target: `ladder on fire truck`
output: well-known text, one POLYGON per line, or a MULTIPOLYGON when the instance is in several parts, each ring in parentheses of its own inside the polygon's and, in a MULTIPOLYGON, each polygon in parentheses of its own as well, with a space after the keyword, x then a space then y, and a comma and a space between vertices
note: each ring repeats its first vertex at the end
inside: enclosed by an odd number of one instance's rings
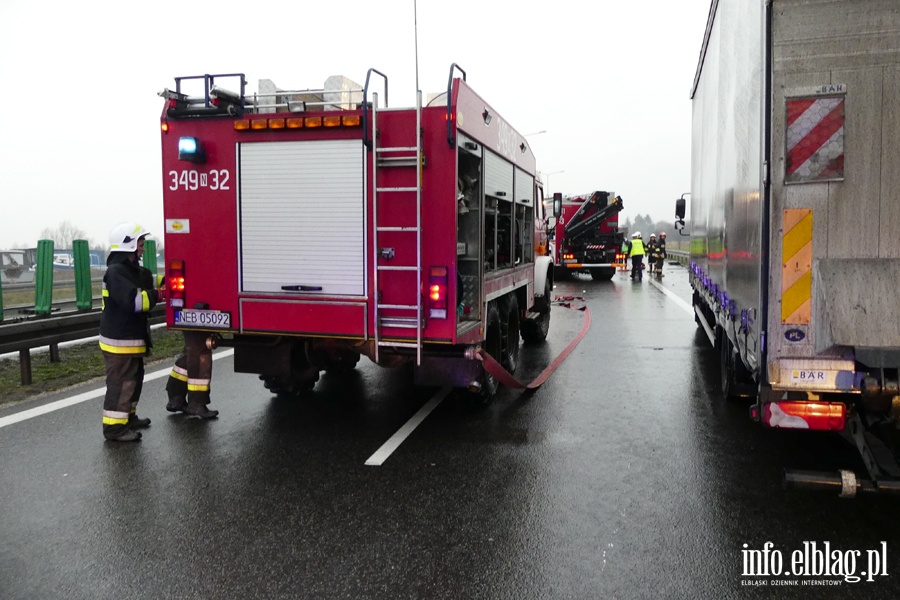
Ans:
POLYGON ((421 365, 423 324, 423 299, 420 287, 422 280, 422 232, 421 209, 422 174, 422 134, 421 130, 422 102, 421 91, 417 91, 415 145, 403 147, 379 147, 378 122, 378 95, 373 93, 372 124, 372 151, 374 155, 373 176, 373 213, 374 231, 373 242, 375 271, 374 276, 375 297, 374 310, 375 361, 379 361, 379 349, 384 346, 416 349, 416 365, 421 365), (382 225, 379 221, 378 203, 386 194, 415 194, 416 217, 414 226, 403 227, 382 225), (379 265, 382 249, 379 243, 380 233, 394 232, 406 235, 415 235, 416 264, 394 265, 379 265), (415 272, 414 304, 382 304, 379 282, 390 279, 390 272, 415 272), (413 166, 416 170, 416 185, 407 187, 379 187, 379 172, 383 169, 413 166), (416 342, 385 341, 381 333, 384 328, 416 329, 416 342), (411 316, 382 316, 383 309, 411 313, 411 316))

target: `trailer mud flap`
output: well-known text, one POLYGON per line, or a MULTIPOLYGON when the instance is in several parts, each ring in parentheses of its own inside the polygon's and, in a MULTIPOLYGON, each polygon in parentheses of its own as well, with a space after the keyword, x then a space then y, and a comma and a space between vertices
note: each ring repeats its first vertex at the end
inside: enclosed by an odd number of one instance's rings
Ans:
POLYGON ((560 354, 532 382, 525 384, 519 381, 511 374, 494 358, 481 348, 475 356, 481 360, 486 371, 507 387, 514 389, 521 389, 534 390, 541 386, 552 374, 585 336, 591 325, 591 317, 589 309, 585 306, 575 307, 566 302, 556 302, 557 305, 584 312, 584 320, 582 329, 560 354))

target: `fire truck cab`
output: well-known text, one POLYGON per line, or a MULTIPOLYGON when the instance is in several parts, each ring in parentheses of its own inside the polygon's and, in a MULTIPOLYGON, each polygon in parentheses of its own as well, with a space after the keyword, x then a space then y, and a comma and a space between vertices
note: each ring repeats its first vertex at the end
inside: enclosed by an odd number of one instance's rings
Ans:
POLYGON ((548 221, 534 155, 525 139, 465 83, 465 71, 452 65, 447 90, 423 107, 420 91, 414 108, 389 108, 387 78, 371 68, 362 87, 343 77, 330 77, 323 88, 284 92, 268 80, 260 81, 258 92, 249 95, 244 74, 201 75, 175 78, 175 89, 159 92, 165 100, 161 123, 166 262, 168 288, 167 327, 209 332, 208 344, 235 347, 235 371, 258 374, 272 393, 296 394, 313 388, 322 370, 353 369, 362 354, 383 367, 415 362, 415 383, 465 388, 487 401, 497 390, 497 380, 483 369, 477 353, 481 348, 514 372, 521 342, 544 341, 549 326, 553 269, 547 241, 548 221), (383 83, 384 106, 381 102, 372 81, 383 83))

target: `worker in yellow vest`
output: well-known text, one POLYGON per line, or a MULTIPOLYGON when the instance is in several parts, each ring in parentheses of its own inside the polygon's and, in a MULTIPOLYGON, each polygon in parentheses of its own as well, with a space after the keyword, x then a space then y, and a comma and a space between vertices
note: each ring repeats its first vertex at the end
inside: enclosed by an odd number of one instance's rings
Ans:
POLYGON ((631 279, 634 280, 642 281, 643 264, 643 260, 645 252, 640 232, 635 232, 632 236, 630 254, 632 262, 632 270, 631 279))

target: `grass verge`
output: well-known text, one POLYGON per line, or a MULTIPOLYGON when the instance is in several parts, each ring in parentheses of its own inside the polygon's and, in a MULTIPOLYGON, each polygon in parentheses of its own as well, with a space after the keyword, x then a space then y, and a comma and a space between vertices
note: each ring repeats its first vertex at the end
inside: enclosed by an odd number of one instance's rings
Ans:
MULTIPOLYGON (((14 358, 0 360, 0 406, 6 406, 45 393, 55 391, 96 378, 105 377, 105 369, 102 354, 96 342, 89 342, 59 349, 60 362, 56 363, 50 362, 50 352, 32 352, 32 385, 22 386, 20 364, 18 358, 14 358)), ((151 356, 145 357, 145 365, 174 361, 183 346, 183 336, 181 331, 169 331, 163 328, 152 330, 153 347, 151 356)))

